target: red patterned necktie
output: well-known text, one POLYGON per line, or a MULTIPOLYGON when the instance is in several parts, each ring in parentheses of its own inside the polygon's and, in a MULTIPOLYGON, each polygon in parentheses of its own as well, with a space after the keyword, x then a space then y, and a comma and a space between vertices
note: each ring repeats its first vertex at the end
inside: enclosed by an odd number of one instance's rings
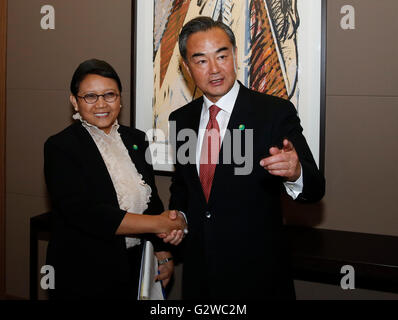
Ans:
POLYGON ((200 163, 200 180, 205 197, 207 202, 208 201, 212 184, 212 183, 220 149, 220 129, 216 117, 218 113, 221 109, 215 105, 212 105, 209 109, 210 115, 209 119, 204 136, 203 141, 201 152, 200 163))

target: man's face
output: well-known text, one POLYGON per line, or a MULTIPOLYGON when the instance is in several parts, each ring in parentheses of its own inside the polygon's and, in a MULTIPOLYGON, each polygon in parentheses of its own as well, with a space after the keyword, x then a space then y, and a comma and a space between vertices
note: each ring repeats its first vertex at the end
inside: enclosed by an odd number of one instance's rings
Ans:
POLYGON ((233 46, 224 30, 216 27, 208 30, 194 33, 190 35, 187 41, 186 52, 186 60, 184 60, 184 64, 196 84, 202 91, 207 98, 214 103, 218 101, 223 96, 233 87, 236 77, 236 50, 233 46))

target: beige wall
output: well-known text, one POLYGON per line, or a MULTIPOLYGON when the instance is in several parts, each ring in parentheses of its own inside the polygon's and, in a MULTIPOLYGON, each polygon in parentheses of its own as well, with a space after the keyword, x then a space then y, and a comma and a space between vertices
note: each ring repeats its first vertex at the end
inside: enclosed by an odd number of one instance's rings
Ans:
POLYGON ((396 197, 398 178, 398 64, 396 60, 398 53, 398 44, 397 40, 398 26, 397 18, 398 4, 397 0, 381 0, 377 1, 365 0, 328 0, 327 67, 326 144, 326 167, 327 193, 325 198, 322 227, 342 230, 394 235, 398 236, 398 211, 396 197), (356 29, 344 31, 340 27, 340 8, 346 4, 352 4, 356 10, 356 29))
POLYGON ((326 107, 325 156, 326 195, 321 203, 314 205, 300 205, 293 203, 285 203, 287 221, 294 224, 301 224, 330 229, 398 236, 398 210, 395 197, 398 181, 398 88, 398 64, 396 60, 398 53, 398 45, 396 38, 398 31, 398 23, 396 17, 398 10, 398 2, 394 0, 373 1, 369 0, 329 0, 327 7, 326 107), (343 30, 339 25, 343 16, 339 9, 348 4, 354 7, 356 16, 354 30, 343 30))
MULTIPOLYGON (((7 192, 6 196, 7 238, 7 293, 15 296, 28 297, 28 287, 29 218, 49 209, 42 171, 43 162, 42 153, 43 143, 49 135, 59 131, 70 123, 71 109, 68 102, 68 86, 73 71, 79 62, 87 58, 96 57, 109 61, 116 69, 121 77, 124 87, 124 106, 121 117, 121 123, 129 124, 130 48, 130 1, 124 0, 46 0, 11 0, 8 10, 7 157, 7 192), (56 18, 55 30, 40 30, 40 7, 46 4, 54 5, 56 18)), ((398 2, 394 0, 328 0, 327 58, 326 151, 325 171, 327 182, 327 194, 321 204, 300 206, 287 202, 286 207, 292 209, 286 216, 288 222, 332 229, 383 234, 398 235, 398 211, 394 200, 398 176, 397 122, 398 118, 398 72, 395 58, 398 54, 396 42, 398 2), (356 30, 342 30, 340 26, 340 8, 348 3, 356 8, 356 30)), ((162 199, 167 204, 170 177, 156 177, 162 199)), ((308 283, 296 282, 299 297, 308 298, 312 287, 308 283)), ((332 293, 327 286, 318 286, 317 290, 327 297, 329 291, 332 297, 350 298, 347 292, 339 296, 336 289, 332 293)), ((387 297, 371 291, 363 291, 361 297, 387 297)), ((179 298, 179 272, 173 296, 179 298)), ((46 244, 40 244, 41 264, 46 244)))
POLYGON ((5 164, 5 158, 6 150, 5 146, 6 136, 6 92, 6 67, 7 63, 6 56, 7 18, 7 1, 3 0, 0 0, 0 300, 5 294, 5 231, 5 171, 6 173, 5 164))

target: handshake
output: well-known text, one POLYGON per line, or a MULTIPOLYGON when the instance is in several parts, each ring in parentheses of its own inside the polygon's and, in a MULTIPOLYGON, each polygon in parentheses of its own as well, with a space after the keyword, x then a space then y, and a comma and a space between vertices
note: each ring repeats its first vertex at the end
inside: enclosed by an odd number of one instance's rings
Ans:
POLYGON ((157 236, 162 239, 165 243, 169 243, 175 245, 180 244, 186 233, 188 233, 186 218, 180 211, 176 210, 166 210, 158 216, 160 220, 160 228, 161 232, 157 233, 157 236))

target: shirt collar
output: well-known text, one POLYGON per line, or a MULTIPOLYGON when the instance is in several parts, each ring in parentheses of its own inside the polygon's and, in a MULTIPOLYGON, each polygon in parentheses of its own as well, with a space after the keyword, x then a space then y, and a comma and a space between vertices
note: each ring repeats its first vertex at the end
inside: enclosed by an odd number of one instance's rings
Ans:
POLYGON ((229 113, 232 113, 233 108, 239 92, 240 86, 237 80, 235 80, 235 82, 233 86, 228 93, 227 93, 223 96, 215 103, 214 103, 208 99, 205 95, 203 95, 204 101, 204 105, 207 111, 214 104, 221 109, 229 113))

